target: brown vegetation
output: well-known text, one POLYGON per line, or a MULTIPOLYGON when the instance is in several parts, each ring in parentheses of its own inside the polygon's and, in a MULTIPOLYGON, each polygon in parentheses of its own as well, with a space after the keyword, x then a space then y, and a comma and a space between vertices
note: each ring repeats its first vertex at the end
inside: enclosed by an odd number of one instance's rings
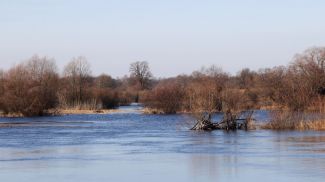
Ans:
POLYGON ((64 84, 62 86, 61 90, 62 96, 65 101, 64 101, 67 105, 69 107, 77 107, 87 102, 91 102, 91 98, 89 98, 89 88, 91 83, 90 78, 91 73, 90 69, 90 65, 84 57, 80 57, 76 58, 73 58, 71 62, 67 64, 67 65, 64 70, 64 76, 63 80, 64 84))
POLYGON ((183 98, 185 94, 185 91, 183 87, 182 88, 182 83, 180 83, 174 80, 167 80, 159 83, 153 90, 146 94, 144 100, 146 101, 146 105, 153 108, 156 108, 164 113, 169 114, 173 114, 180 110, 183 106, 183 98))
POLYGON ((56 71, 56 67, 53 61, 45 57, 41 58, 36 55, 29 60, 12 68, 4 75, 2 88, 3 87, 4 91, 0 99, 1 106, 4 113, 20 113, 26 116, 38 115, 42 115, 44 112, 44 110, 52 108, 57 104, 57 99, 56 95, 58 86, 58 75, 56 71))
MULTIPOLYGON (((320 113, 324 113, 325 109, 325 48, 312 48, 301 54, 296 55, 293 62, 288 67, 277 67, 269 69, 262 69, 257 72, 244 69, 235 76, 231 76, 214 66, 194 72, 189 76, 170 78, 168 80, 173 80, 174 83, 182 82, 182 89, 185 96, 175 98, 165 96, 164 99, 158 99, 159 95, 165 95, 169 95, 174 86, 167 88, 161 89, 159 84, 151 90, 152 94, 158 91, 163 92, 156 96, 146 101, 147 106, 153 109, 165 111, 165 106, 171 103, 182 103, 182 107, 174 107, 173 112, 186 112, 197 113, 197 117, 199 121, 206 121, 206 117, 203 113, 212 113, 220 111, 231 116, 230 118, 237 118, 239 113, 246 110, 265 108, 274 108, 279 109, 288 114, 293 112, 304 113, 307 111, 311 111, 320 113)), ((270 128, 279 129, 283 127, 291 128, 292 125, 291 120, 273 116, 270 126, 276 122, 284 122, 280 127, 267 127, 270 128)), ((322 120, 312 121, 307 120, 302 124, 301 118, 299 118, 299 124, 300 128, 316 128, 312 126, 321 127, 322 120)))
POLYGON ((130 65, 130 76, 116 79, 104 74, 97 77, 92 76, 90 66, 85 57, 74 58, 66 66, 60 78, 54 60, 43 57, 34 56, 28 60, 5 71, 0 71, 0 110, 5 114, 15 114, 27 116, 42 115, 51 109, 72 110, 92 110, 111 109, 121 105, 126 105, 132 102, 141 102, 149 109, 159 113, 169 114, 182 112, 193 113, 203 124, 214 112, 222 112, 228 127, 238 119, 243 112, 263 108, 271 108, 281 110, 280 114, 272 115, 272 121, 265 127, 275 129, 322 128, 323 118, 311 121, 305 117, 299 117, 291 113, 320 113, 325 113, 325 48, 313 48, 295 56, 293 62, 287 66, 277 67, 252 71, 246 68, 240 71, 235 75, 231 75, 216 66, 204 68, 189 75, 183 75, 166 79, 154 79, 147 62, 135 62, 130 65))
POLYGON ((131 63, 129 71, 130 71, 132 80, 137 87, 141 90, 146 89, 148 89, 150 85, 150 80, 152 76, 152 74, 150 71, 149 64, 145 61, 141 61, 143 62, 137 62, 131 63))
POLYGON ((264 126, 262 128, 266 129, 281 130, 325 130, 325 116, 323 113, 313 112, 300 112, 280 111, 272 111, 271 116, 272 120, 264 126))
MULTIPOLYGON (((66 66, 63 73, 63 77, 60 77, 54 60, 44 57, 33 56, 32 58, 18 65, 13 67, 7 71, 0 71, 0 111, 1 115, 10 116, 37 116, 55 113, 58 111, 72 113, 80 113, 81 110, 86 113, 99 112, 106 112, 107 109, 113 109, 120 105, 126 105, 134 101, 139 92, 134 90, 134 85, 131 84, 133 78, 129 77, 125 77, 121 79, 114 79, 108 75, 101 75, 95 78, 91 74, 90 65, 84 57, 73 58, 66 66)), ((145 71, 150 72, 148 66, 145 71)), ((145 78, 147 86, 148 81, 145 78)))

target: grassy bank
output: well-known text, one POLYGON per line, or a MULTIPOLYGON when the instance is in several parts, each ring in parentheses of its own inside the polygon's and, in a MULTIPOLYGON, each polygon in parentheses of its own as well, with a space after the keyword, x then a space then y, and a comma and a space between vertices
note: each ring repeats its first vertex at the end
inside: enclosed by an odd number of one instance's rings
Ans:
POLYGON ((263 129, 280 130, 298 130, 302 131, 306 130, 325 131, 325 114, 323 113, 311 112, 301 112, 279 111, 274 111, 272 112, 271 113, 271 121, 262 127, 263 129))
MULTIPOLYGON (((97 110, 85 109, 79 110, 81 109, 52 109, 45 112, 44 111, 44 116, 51 116, 68 115, 74 115, 81 114, 79 115, 86 114, 107 114, 120 112, 120 110, 118 109, 103 109, 97 110)), ((12 118, 19 117, 24 117, 24 115, 20 113, 12 113, 6 114, 2 112, 0 112, 0 117, 12 118)))

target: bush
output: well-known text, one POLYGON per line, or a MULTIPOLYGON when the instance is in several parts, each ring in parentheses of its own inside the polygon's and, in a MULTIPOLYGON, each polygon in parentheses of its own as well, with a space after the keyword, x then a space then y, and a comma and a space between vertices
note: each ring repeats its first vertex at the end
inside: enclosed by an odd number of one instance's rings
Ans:
POLYGON ((183 88, 182 88, 180 84, 175 81, 165 81, 167 82, 162 82, 157 85, 149 95, 145 101, 145 105, 151 108, 160 110, 165 113, 168 114, 172 114, 177 112, 181 110, 184 96, 185 93, 183 88))
POLYGON ((119 95, 118 93, 119 99, 119 105, 121 106, 125 106, 131 104, 133 102, 134 102, 135 99, 133 98, 135 97, 134 94, 127 91, 118 91, 119 95))
POLYGON ((262 128, 266 129, 279 130, 325 130, 325 116, 323 113, 313 112, 301 112, 281 111, 273 111, 271 114, 271 121, 262 127, 262 128))
POLYGON ((30 60, 11 69, 5 74, 3 84, 4 93, 0 99, 0 101, 2 108, 5 113, 12 113, 21 114, 27 116, 43 115, 44 111, 55 107, 57 103, 57 91, 58 75, 56 72, 56 67, 53 61, 46 58, 40 58, 34 55, 30 60))
POLYGON ((115 108, 119 106, 119 100, 118 93, 109 89, 94 89, 94 96, 96 99, 98 104, 102 106, 100 107, 103 109, 111 109, 115 108))

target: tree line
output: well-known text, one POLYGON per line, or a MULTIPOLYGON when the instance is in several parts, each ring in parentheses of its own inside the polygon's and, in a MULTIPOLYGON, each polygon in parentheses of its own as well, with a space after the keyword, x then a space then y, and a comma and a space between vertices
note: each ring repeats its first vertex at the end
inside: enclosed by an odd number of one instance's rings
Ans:
POLYGON ((255 71, 245 68, 233 76, 214 65, 202 68, 189 75, 180 75, 175 77, 160 79, 154 78, 147 62, 136 62, 131 64, 129 69, 130 75, 120 78, 113 78, 108 75, 93 76, 88 61, 83 57, 73 58, 60 74, 54 60, 46 57, 34 56, 28 60, 5 71, 0 71, 0 110, 5 113, 19 113, 26 116, 42 115, 51 109, 88 109, 93 110, 114 108, 120 105, 126 105, 132 102, 142 102, 150 111, 168 114, 182 112, 200 113, 205 112, 234 112, 251 109, 274 108, 296 112, 311 110, 321 112, 325 112, 325 48, 312 48, 294 56, 293 60, 289 65, 262 69, 255 71))
POLYGON ((146 62, 135 62, 130 65, 130 76, 115 79, 108 75, 103 74, 96 77, 92 76, 91 68, 89 63, 85 57, 77 57, 72 59, 65 67, 62 73, 60 74, 54 60, 46 57, 33 56, 29 59, 13 67, 6 71, 0 71, 0 109, 3 114, 16 114, 26 116, 40 116, 46 114, 51 110, 69 109, 90 110, 111 109, 121 105, 125 105, 138 100, 138 91, 148 88, 148 79, 151 75, 146 62))
POLYGON ((144 94, 143 101, 148 107, 164 113, 191 112, 235 112, 243 110, 256 109, 270 109, 274 108, 294 112, 302 112, 306 111, 325 112, 325 48, 312 48, 294 56, 293 60, 289 65, 263 69, 257 71, 253 71, 247 68, 241 70, 235 75, 229 74, 216 66, 211 66, 194 72, 190 75, 182 75, 175 77, 156 81, 155 86, 144 94))

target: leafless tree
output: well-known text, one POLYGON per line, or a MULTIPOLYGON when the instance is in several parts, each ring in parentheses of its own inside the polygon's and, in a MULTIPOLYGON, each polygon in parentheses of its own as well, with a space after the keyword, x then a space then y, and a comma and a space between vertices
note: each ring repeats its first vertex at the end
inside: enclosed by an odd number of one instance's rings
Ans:
POLYGON ((225 84, 228 80, 228 75, 220 68, 214 65, 207 68, 203 67, 200 71, 196 71, 192 73, 192 78, 191 82, 187 86, 187 100, 189 107, 192 112, 200 112, 198 113, 205 112, 212 113, 217 111, 221 111, 222 108, 221 93, 224 88, 225 84))
POLYGON ((146 106, 157 109, 165 113, 166 114, 172 114, 177 113, 177 112, 182 110, 184 100, 185 90, 181 83, 180 83, 175 79, 171 79, 173 80, 166 80, 159 83, 151 92, 147 99, 144 100, 146 105, 146 106))
POLYGON ((117 85, 116 80, 111 77, 111 76, 104 74, 101 75, 95 78, 95 81, 96 87, 101 88, 115 88, 117 85))
POLYGON ((307 50, 301 54, 297 54, 294 59, 294 62, 291 64, 290 69, 291 69, 296 73, 298 73, 303 76, 305 82, 307 82, 314 92, 318 92, 318 93, 324 89, 325 89, 325 48, 317 47, 316 48, 312 48, 307 50))
POLYGON ((58 85, 58 76, 55 64, 53 60, 43 57, 33 56, 29 60, 14 67, 9 70, 5 75, 4 87, 5 93, 0 99, 6 113, 20 113, 27 116, 40 115, 44 114, 44 111, 55 107, 57 100, 56 96, 58 85))
POLYGON ((240 88, 245 89, 249 89, 255 87, 254 82, 255 84, 256 73, 247 68, 243 69, 239 72, 237 76, 240 88))
POLYGON ((85 99, 87 84, 91 75, 90 65, 85 57, 81 57, 74 58, 66 66, 64 70, 64 77, 66 78, 67 84, 67 89, 70 96, 68 100, 70 100, 70 104, 74 104, 73 105, 82 103, 85 99))
POLYGON ((4 94, 4 86, 5 76, 5 72, 4 71, 0 69, 0 96, 4 94))
POLYGON ((16 112, 22 112, 29 106, 28 97, 27 98, 29 88, 27 83, 28 79, 28 74, 27 72, 22 65, 17 65, 6 72, 5 77, 5 81, 4 86, 5 92, 3 96, 1 98, 1 102, 3 106, 3 110, 5 113, 16 112))
POLYGON ((152 74, 150 70, 148 62, 144 61, 140 62, 135 62, 130 64, 130 69, 129 69, 131 76, 131 77, 135 79, 139 85, 141 90, 143 89, 147 89, 149 86, 150 79, 152 78, 152 74))
POLYGON ((1 101, 5 92, 5 86, 4 88, 5 84, 5 73, 4 71, 0 69, 0 111, 3 111, 4 109, 4 103, 1 101))
POLYGON ((39 99, 40 108, 45 109, 47 109, 53 107, 57 104, 57 98, 58 82, 59 78, 56 64, 55 63, 54 59, 49 59, 45 57, 34 56, 28 60, 25 64, 27 70, 33 82, 34 91, 38 94, 37 99, 39 99))
POLYGON ((286 86, 284 82, 287 75, 287 68, 283 66, 281 67, 277 67, 260 70, 258 73, 258 80, 259 90, 258 94, 260 98, 264 103, 264 105, 272 105, 277 104, 278 106, 282 106, 284 105, 282 95, 284 90, 286 86))

